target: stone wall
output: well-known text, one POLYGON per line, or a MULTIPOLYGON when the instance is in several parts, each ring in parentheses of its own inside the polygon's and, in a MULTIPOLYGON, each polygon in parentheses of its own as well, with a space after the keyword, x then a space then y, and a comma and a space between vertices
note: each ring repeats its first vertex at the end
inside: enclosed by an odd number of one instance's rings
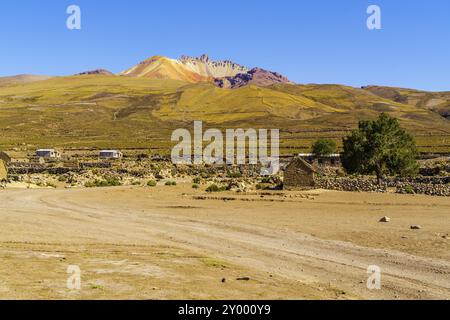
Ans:
POLYGON ((387 192, 389 187, 395 189, 395 193, 408 194, 422 194, 436 196, 450 196, 450 177, 431 177, 397 178, 392 178, 382 181, 381 185, 378 185, 377 180, 373 178, 357 177, 322 177, 317 179, 316 180, 316 187, 319 188, 331 190, 345 191, 366 192, 387 192))

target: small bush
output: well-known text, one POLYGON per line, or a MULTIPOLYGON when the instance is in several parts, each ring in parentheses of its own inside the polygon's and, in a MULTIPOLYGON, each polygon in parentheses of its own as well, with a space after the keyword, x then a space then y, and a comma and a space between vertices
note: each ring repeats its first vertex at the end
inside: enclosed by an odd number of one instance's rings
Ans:
POLYGON ((116 186, 120 186, 123 184, 116 178, 109 177, 104 180, 96 180, 92 182, 92 181, 85 183, 85 187, 91 188, 94 187, 107 187, 116 186))
POLYGON ((200 184, 201 180, 201 178, 200 177, 196 177, 193 179, 193 183, 196 184, 200 184))
POLYGON ((317 156, 327 156, 336 152, 337 148, 336 143, 334 140, 328 139, 317 139, 319 140, 315 141, 312 147, 312 153, 316 155, 317 156))
POLYGON ((206 192, 211 192, 209 193, 216 192, 221 192, 226 191, 226 187, 222 186, 222 187, 217 186, 216 184, 213 184, 211 185, 206 188, 206 192))
POLYGON ((164 184, 167 186, 175 186, 178 184, 174 181, 168 181, 164 184))
POLYGON ((140 181, 133 181, 132 184, 134 186, 139 186, 140 185, 140 181))
POLYGON ((67 177, 63 175, 62 175, 58 177, 58 181, 61 182, 66 182, 67 181, 67 177))
POLYGON ((404 187, 405 192, 408 194, 413 194, 415 193, 413 187, 409 185, 408 185, 404 187))
POLYGON ((242 177, 242 173, 240 172, 227 172, 227 177, 232 178, 240 178, 242 177))
POLYGON ((194 189, 198 189, 199 187, 199 185, 195 183, 192 185, 193 190, 194 189))
POLYGON ((271 183, 271 178, 269 177, 264 177, 261 179, 261 183, 271 183))
POLYGON ((151 180, 147 182, 147 186, 152 187, 153 187, 157 186, 157 182, 153 180, 151 180))

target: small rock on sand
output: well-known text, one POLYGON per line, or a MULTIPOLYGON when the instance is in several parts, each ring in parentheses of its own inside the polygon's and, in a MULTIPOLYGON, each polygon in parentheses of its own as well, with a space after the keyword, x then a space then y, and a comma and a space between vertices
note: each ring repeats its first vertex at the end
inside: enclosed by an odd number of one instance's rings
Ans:
POLYGON ((386 216, 383 217, 378 221, 381 222, 385 223, 390 222, 391 218, 390 218, 386 216))
POLYGON ((248 281, 251 279, 248 277, 241 277, 236 279, 239 281, 248 281))
POLYGON ((418 230, 423 228, 419 225, 412 225, 411 224, 410 229, 414 230, 418 230))

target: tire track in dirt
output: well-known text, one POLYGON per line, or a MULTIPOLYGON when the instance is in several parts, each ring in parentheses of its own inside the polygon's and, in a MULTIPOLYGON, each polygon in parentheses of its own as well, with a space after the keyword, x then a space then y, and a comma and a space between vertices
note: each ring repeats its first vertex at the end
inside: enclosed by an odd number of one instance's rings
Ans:
MULTIPOLYGON (((322 240, 302 233, 283 232, 254 225, 243 227, 238 224, 224 223, 213 221, 202 221, 158 213, 129 212, 126 216, 132 216, 133 220, 127 227, 135 231, 135 236, 143 232, 141 239, 147 239, 148 234, 158 234, 158 241, 164 240, 192 250, 194 248, 219 258, 251 268, 261 270, 283 276, 295 281, 300 281, 316 285, 336 280, 351 293, 363 296, 367 294, 367 290, 346 285, 359 283, 367 278, 366 269, 371 264, 379 265, 383 272, 383 281, 386 288, 390 288, 388 295, 402 293, 409 297, 417 297, 417 292, 424 291, 429 298, 448 298, 450 291, 450 263, 436 259, 418 257, 395 251, 362 247, 340 241, 322 240)), ((95 207, 74 203, 68 198, 41 197, 40 201, 53 210, 64 210, 69 213, 75 213, 83 215, 96 215, 102 225, 109 224, 114 227, 118 219, 123 221, 123 210, 116 210, 101 203, 96 203, 95 207), (115 220, 110 224, 105 221, 109 219, 115 220)))
POLYGON ((407 298, 450 298, 450 263, 440 259, 419 257, 396 251, 358 246, 348 242, 320 239, 307 234, 260 225, 257 222, 243 225, 238 222, 229 222, 219 221, 212 218, 202 220, 166 213, 170 206, 165 209, 160 207, 144 210, 127 209, 127 205, 116 207, 103 200, 94 201, 90 200, 81 202, 72 195, 85 192, 99 192, 95 190, 43 190, 39 192, 26 190, 8 194, 0 204, 0 210, 20 210, 23 216, 27 211, 33 214, 36 220, 53 224, 52 232, 57 232, 56 237, 61 239, 61 244, 71 241, 75 242, 87 238, 94 243, 135 244, 158 244, 174 246, 208 255, 243 267, 284 277, 292 281, 298 281, 322 290, 344 290, 348 297, 379 298, 392 298, 396 296, 407 298), (377 291, 370 291, 364 286, 367 279, 366 269, 370 265, 381 266, 383 290, 377 291), (57 226, 65 226, 58 231, 57 226), (16 207, 21 202, 20 209, 16 207))

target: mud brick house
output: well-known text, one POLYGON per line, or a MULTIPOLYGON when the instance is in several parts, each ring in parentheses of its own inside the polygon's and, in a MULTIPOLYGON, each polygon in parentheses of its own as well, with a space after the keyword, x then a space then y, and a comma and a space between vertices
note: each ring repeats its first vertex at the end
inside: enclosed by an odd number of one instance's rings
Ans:
POLYGON ((284 181, 283 185, 285 190, 299 190, 310 189, 315 187, 315 176, 317 172, 311 165, 302 158, 297 156, 286 166, 284 173, 284 181))

